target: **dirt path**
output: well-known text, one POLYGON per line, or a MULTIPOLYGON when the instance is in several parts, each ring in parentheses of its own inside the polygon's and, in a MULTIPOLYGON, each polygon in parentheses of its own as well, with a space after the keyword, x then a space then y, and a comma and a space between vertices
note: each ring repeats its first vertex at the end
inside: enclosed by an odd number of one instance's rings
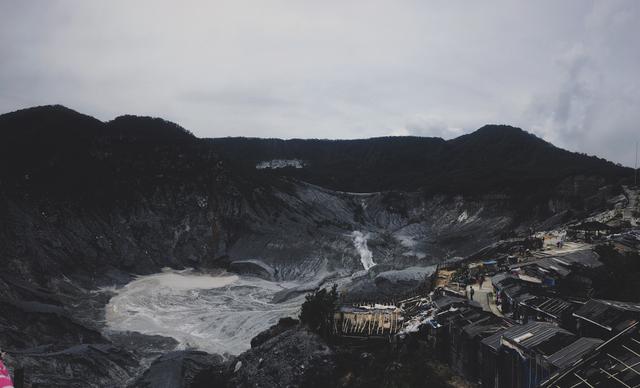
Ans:
POLYGON ((470 299, 470 290, 472 287, 474 291, 473 300, 478 302, 482 307, 484 311, 491 312, 498 316, 502 316, 502 314, 495 304, 495 300, 493 287, 491 281, 489 277, 487 277, 481 286, 476 283, 467 287, 467 295, 470 299))

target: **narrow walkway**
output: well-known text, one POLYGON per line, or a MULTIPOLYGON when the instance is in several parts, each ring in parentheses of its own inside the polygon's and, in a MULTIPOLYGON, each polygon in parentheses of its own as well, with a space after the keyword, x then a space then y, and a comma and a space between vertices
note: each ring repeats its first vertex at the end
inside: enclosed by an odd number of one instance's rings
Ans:
POLYGON ((473 300, 478 302, 481 306, 484 311, 490 312, 498 316, 503 316, 499 309, 497 307, 495 303, 495 297, 493 293, 493 287, 491 281, 489 277, 486 277, 481 287, 476 283, 467 287, 467 296, 470 300, 470 290, 472 287, 474 291, 473 300))
POLYGON ((563 243, 563 248, 557 248, 555 247, 548 249, 533 252, 533 257, 541 257, 558 256, 569 253, 583 250, 592 249, 592 245, 591 244, 576 242, 567 242, 569 241, 563 243))

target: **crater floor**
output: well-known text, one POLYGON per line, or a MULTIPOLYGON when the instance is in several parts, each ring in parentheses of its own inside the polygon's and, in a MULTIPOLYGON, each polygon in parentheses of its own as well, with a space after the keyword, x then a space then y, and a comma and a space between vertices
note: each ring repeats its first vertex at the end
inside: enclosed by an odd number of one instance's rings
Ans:
POLYGON ((211 353, 236 355, 250 348, 251 339, 283 317, 297 315, 300 306, 304 300, 304 295, 277 304, 271 303, 272 298, 279 291, 301 285, 293 282, 274 282, 257 278, 223 272, 216 274, 204 274, 189 270, 180 271, 166 270, 157 274, 140 277, 118 290, 106 307, 106 325, 108 331, 133 331, 145 334, 167 336, 178 340, 181 348, 197 348, 211 353))

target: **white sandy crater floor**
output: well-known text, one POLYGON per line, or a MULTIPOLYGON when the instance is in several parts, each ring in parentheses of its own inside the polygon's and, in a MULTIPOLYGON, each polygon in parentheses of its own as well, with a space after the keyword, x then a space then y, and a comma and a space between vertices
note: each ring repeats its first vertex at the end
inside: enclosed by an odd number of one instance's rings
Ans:
POLYGON ((222 272, 214 275, 197 273, 189 270, 181 271, 166 270, 157 274, 140 277, 118 290, 106 307, 106 322, 108 330, 119 331, 134 331, 142 333, 172 337, 179 341, 181 347, 201 349, 212 353, 236 355, 250 348, 250 340, 259 333, 274 324, 282 317, 297 315, 305 296, 300 296, 282 303, 274 304, 270 302, 275 292, 300 285, 296 283, 280 283, 222 272))

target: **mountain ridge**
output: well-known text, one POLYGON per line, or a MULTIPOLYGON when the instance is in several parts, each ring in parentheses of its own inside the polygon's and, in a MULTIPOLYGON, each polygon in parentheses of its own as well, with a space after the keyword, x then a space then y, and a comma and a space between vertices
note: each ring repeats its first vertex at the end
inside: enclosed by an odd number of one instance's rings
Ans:
MULTIPOLYGON (((486 124, 475 130, 447 140, 440 137, 430 136, 402 135, 377 136, 365 138, 345 139, 313 138, 289 138, 289 139, 266 137, 230 136, 214 137, 199 137, 177 123, 159 117, 143 115, 127 114, 122 114, 110 120, 103 121, 60 104, 50 104, 30 107, 0 114, 0 120, 23 118, 27 115, 34 115, 43 118, 48 118, 41 115, 51 115, 48 117, 70 117, 74 116, 78 119, 87 119, 107 125, 125 122, 130 125, 143 123, 147 124, 154 123, 161 127, 167 125, 187 134, 194 139, 201 140, 218 140, 237 139, 286 142, 311 141, 332 142, 342 142, 346 143, 381 140, 396 140, 400 139, 407 140, 434 141, 439 143, 460 142, 472 137, 508 137, 512 140, 516 134, 565 151, 597 158, 603 160, 607 160, 594 155, 589 155, 579 152, 565 150, 550 143, 532 133, 521 128, 506 124, 486 124)), ((131 130, 131 127, 125 129, 131 130)))
POLYGON ((159 118, 126 115, 104 122, 59 105, 30 108, 0 115, 0 149, 5 167, 5 176, 29 174, 29 170, 44 171, 49 178, 65 170, 71 181, 74 171, 88 178, 98 179, 100 174, 116 175, 125 167, 109 165, 109 155, 117 153, 119 157, 158 171, 155 175, 165 175, 157 165, 180 166, 186 160, 193 164, 226 162, 232 174, 245 177, 248 182, 269 184, 283 177, 293 178, 335 190, 350 192, 370 192, 400 190, 424 191, 427 195, 442 194, 475 195, 500 192, 520 196, 531 192, 544 191, 555 187, 568 177, 579 175, 598 178, 603 184, 617 184, 631 176, 631 170, 600 158, 563 150, 519 128, 505 125, 486 125, 471 133, 449 140, 430 137, 384 137, 348 140, 246 138, 242 137, 199 138, 179 125, 159 118), (304 168, 255 171, 257 163, 273 159, 301 159, 307 162, 304 168))

